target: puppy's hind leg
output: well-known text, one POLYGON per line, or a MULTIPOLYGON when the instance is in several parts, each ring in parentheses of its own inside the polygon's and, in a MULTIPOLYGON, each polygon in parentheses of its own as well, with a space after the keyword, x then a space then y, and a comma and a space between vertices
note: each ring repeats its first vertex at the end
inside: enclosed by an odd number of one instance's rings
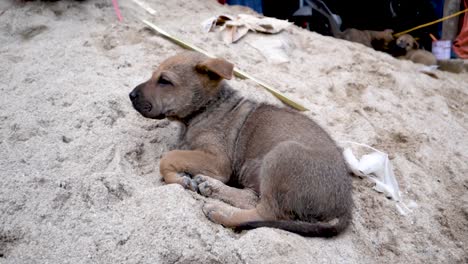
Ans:
POLYGON ((249 189, 240 189, 232 187, 226 185, 220 181, 213 178, 202 175, 197 175, 194 179, 198 186, 199 191, 203 196, 212 198, 220 200, 233 206, 238 208, 245 209, 254 209, 259 199, 257 195, 253 190, 249 189))
POLYGON ((257 205, 257 207, 250 209, 239 209, 224 203, 215 201, 216 202, 207 202, 203 207, 203 211, 209 220, 222 225, 226 227, 236 227, 244 223, 253 222, 258 222, 272 220, 272 216, 268 212, 264 210, 261 204, 257 205))
POLYGON ((345 229, 350 224, 352 203, 351 192, 351 180, 348 176, 347 170, 340 152, 332 145, 326 146, 316 149, 307 148, 294 141, 287 141, 279 144, 263 158, 260 174, 261 184, 260 182, 261 199, 254 209, 243 210, 224 204, 211 202, 204 205, 203 211, 210 220, 228 227, 234 227, 239 230, 261 227, 269 227, 278 228, 307 236, 317 236, 328 237, 336 235, 345 229))

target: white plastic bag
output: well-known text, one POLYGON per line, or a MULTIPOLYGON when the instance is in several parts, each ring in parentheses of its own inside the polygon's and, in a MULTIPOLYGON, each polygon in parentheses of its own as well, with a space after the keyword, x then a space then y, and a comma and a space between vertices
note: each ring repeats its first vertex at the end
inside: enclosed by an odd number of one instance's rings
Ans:
POLYGON ((368 154, 363 155, 360 159, 357 159, 353 153, 350 147, 344 148, 343 154, 346 162, 351 171, 358 176, 365 177, 375 182, 374 190, 378 192, 383 193, 389 198, 396 201, 396 206, 400 214, 405 215, 411 211, 402 201, 401 193, 393 171, 393 168, 387 154, 364 144, 348 141, 343 141, 343 143, 349 143, 364 147, 373 151, 368 154))

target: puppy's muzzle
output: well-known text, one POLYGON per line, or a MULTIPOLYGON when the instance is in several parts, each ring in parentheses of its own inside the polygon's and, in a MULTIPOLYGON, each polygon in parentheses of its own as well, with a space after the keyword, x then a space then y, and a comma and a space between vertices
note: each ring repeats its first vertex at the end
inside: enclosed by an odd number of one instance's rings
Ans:
POLYGON ((143 96, 141 92, 137 86, 129 95, 129 97, 131 101, 134 108, 139 112, 144 115, 150 112, 151 112, 152 108, 153 108, 150 102, 144 100, 143 96))
POLYGON ((133 102, 140 96, 140 92, 135 90, 133 90, 129 95, 131 101, 133 102))
POLYGON ((397 45, 399 48, 406 49, 406 47, 409 45, 405 42, 401 41, 402 42, 397 42, 397 45))
POLYGON ((129 97, 131 101, 133 106, 139 113, 145 117, 149 118, 158 119, 162 119, 166 118, 165 114, 163 113, 154 113, 153 109, 154 109, 153 105, 147 100, 145 98, 140 88, 143 86, 139 85, 131 92, 129 93, 129 97))

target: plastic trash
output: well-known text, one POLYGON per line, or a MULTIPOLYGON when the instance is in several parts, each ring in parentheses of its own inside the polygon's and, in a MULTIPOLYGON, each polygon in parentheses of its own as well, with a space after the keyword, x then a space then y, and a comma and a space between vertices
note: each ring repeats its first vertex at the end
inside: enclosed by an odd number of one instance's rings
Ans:
MULTIPOLYGON (((350 147, 344 148, 343 154, 346 162, 349 168, 355 175, 367 178, 375 183, 374 189, 378 192, 383 193, 389 198, 396 201, 396 208, 400 214, 405 215, 412 211, 403 203, 400 190, 394 174, 392 165, 387 154, 364 144, 348 141, 343 141, 343 143, 351 143, 371 150, 370 154, 365 154, 359 159, 356 157, 350 147)), ((412 201, 413 207, 418 206, 412 201)))
POLYGON ((221 36, 224 42, 228 43, 228 44, 236 42, 244 36, 250 31, 255 32, 259 32, 269 34, 275 34, 282 31, 293 24, 293 23, 286 20, 282 20, 271 17, 260 16, 256 16, 245 14, 238 14, 237 16, 223 15, 206 19, 202 23, 202 27, 205 32, 211 32, 217 30, 221 32, 221 36))

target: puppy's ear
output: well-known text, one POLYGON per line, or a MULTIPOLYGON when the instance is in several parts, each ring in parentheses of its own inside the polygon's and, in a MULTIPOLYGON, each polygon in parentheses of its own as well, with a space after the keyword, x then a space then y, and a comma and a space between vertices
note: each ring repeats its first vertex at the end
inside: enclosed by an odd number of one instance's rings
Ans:
POLYGON ((419 44, 415 39, 413 42, 413 49, 419 49, 419 44))
POLYGON ((207 73, 210 77, 211 79, 222 78, 230 80, 232 78, 233 74, 234 65, 231 63, 223 59, 217 58, 210 58, 196 65, 197 72, 198 71, 202 73, 207 73))

